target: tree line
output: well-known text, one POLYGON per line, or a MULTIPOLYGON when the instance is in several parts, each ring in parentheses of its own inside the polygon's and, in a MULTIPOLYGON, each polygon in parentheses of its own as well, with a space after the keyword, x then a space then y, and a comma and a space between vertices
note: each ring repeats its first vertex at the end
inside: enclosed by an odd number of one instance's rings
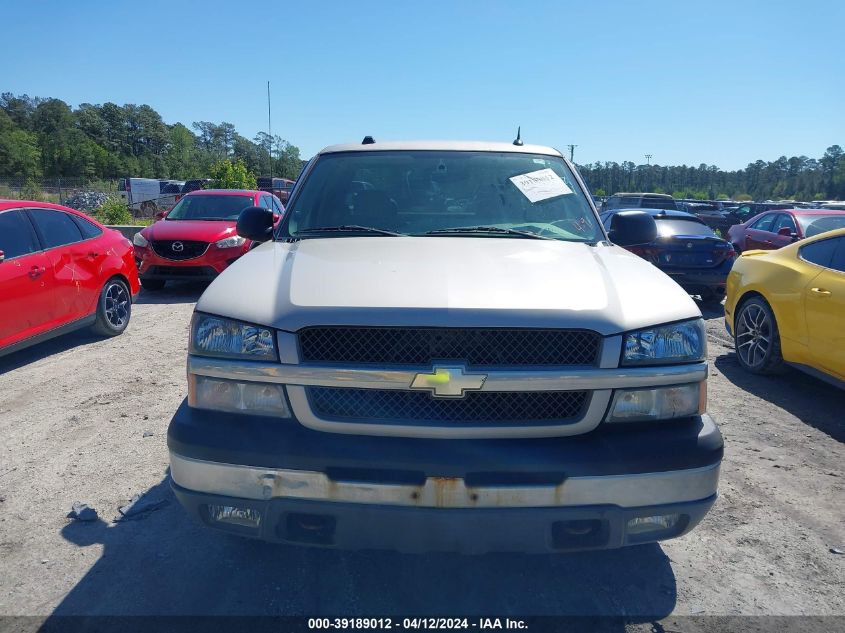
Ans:
POLYGON ((82 177, 90 179, 111 179, 129 176, 180 179, 207 176, 212 165, 221 160, 241 160, 254 175, 270 175, 272 153, 272 175, 293 179, 297 177, 303 164, 299 149, 279 136, 260 132, 252 140, 240 135, 232 123, 193 122, 190 128, 181 123, 166 124, 158 112, 148 105, 106 103, 101 105, 85 103, 74 109, 60 99, 1 93, 0 98, 0 177, 18 177, 35 180, 54 177, 82 177))
MULTIPOLYGON (((232 123, 193 122, 190 128, 181 123, 167 124, 150 105, 82 104, 74 109, 60 99, 6 93, 0 94, 0 177, 46 178, 51 177, 117 178, 128 176, 182 179, 207 176, 212 165, 221 159, 241 160, 253 175, 269 175, 272 152, 272 175, 295 179, 303 164, 299 149, 277 135, 260 132, 252 139, 241 136, 232 123)), ((724 171, 713 165, 685 166, 637 165, 632 162, 599 162, 578 166, 594 195, 608 195, 621 191, 646 191, 670 193, 677 198, 721 199, 845 199, 845 156, 840 145, 832 145, 821 158, 783 156, 772 162, 759 160, 738 171, 724 171)))
POLYGON ((632 162, 598 162, 579 166, 580 171, 594 195, 608 195, 622 191, 668 193, 677 198, 749 200, 788 199, 801 201, 837 199, 845 199, 845 157, 840 145, 832 145, 819 160, 804 156, 788 158, 784 155, 772 162, 759 160, 740 170, 724 171, 713 165, 685 166, 637 165, 632 162))

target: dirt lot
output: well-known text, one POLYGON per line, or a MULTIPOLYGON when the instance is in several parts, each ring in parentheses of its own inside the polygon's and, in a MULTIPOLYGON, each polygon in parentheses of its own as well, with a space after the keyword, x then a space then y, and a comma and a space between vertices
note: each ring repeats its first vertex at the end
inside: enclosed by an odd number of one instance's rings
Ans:
POLYGON ((185 396, 186 335, 191 309, 202 288, 184 286, 141 296, 126 335, 102 341, 81 333, 53 341, 0 360, 0 615, 103 614, 329 614, 333 615, 612 614, 643 622, 673 614, 845 614, 845 557, 829 550, 845 548, 845 393, 795 372, 776 378, 758 378, 742 372, 727 344, 720 313, 708 312, 711 366, 710 409, 720 423, 727 442, 719 501, 700 527, 687 536, 662 544, 598 553, 536 557, 509 555, 461 556, 338 552, 267 545, 212 532, 190 521, 168 491, 166 430, 170 417, 185 396), (166 504, 139 520, 113 523, 119 508, 139 492, 166 504), (73 523, 64 517, 77 499, 97 508, 101 521, 88 524, 73 523))

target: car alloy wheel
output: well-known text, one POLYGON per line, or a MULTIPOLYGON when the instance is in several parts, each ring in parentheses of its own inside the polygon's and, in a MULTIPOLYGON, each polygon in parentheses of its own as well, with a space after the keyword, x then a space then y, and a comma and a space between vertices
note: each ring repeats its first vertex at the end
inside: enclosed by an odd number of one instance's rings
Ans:
POLYGON ((743 364, 754 370, 760 370, 764 368, 772 350, 776 334, 772 317, 762 304, 752 301, 744 305, 739 315, 736 326, 736 350, 743 364))
POLYGON ((128 307, 130 299, 125 287, 122 283, 115 282, 109 285, 104 294, 104 302, 105 314, 108 321, 114 328, 118 329, 124 326, 129 317, 129 311, 128 307))

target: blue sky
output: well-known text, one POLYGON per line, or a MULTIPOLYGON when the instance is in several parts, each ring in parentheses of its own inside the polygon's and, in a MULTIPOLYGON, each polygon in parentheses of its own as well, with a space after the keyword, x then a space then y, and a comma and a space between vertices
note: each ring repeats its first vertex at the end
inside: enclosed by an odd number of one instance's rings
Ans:
POLYGON ((3 2, 4 34, 0 41, 0 90, 61 98, 73 106, 83 102, 149 103, 169 122, 229 121, 248 138, 266 127, 266 80, 271 80, 274 131, 301 148, 304 158, 328 144, 358 140, 368 133, 379 139, 458 139, 511 140, 518 124, 526 141, 559 147, 574 143, 577 163, 605 160, 643 162, 647 152, 657 164, 714 164, 729 170, 759 159, 772 160, 783 154, 819 157, 830 144, 845 144, 845 49, 842 42, 845 6, 840 0, 791 2, 579 1, 384 0, 281 2, 158 1, 129 2, 3 2))

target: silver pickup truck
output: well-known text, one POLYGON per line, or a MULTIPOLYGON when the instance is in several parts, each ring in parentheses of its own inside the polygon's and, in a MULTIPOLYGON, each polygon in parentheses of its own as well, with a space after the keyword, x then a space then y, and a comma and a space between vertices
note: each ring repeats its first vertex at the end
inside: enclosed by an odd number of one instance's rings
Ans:
POLYGON ((190 330, 187 399, 173 417, 168 434, 173 490, 184 507, 210 527, 267 540, 332 547, 465 552, 506 551, 545 552, 618 547, 676 537, 694 528, 715 501, 724 442, 715 423, 706 413, 706 340, 700 310, 683 290, 655 267, 619 246, 652 241, 656 231, 653 218, 637 210, 618 213, 606 234, 578 172, 558 151, 536 145, 466 142, 377 143, 368 137, 363 144, 327 147, 308 163, 292 192, 285 218, 274 230, 269 211, 251 207, 240 214, 238 233, 263 243, 216 278, 198 301, 190 330))

